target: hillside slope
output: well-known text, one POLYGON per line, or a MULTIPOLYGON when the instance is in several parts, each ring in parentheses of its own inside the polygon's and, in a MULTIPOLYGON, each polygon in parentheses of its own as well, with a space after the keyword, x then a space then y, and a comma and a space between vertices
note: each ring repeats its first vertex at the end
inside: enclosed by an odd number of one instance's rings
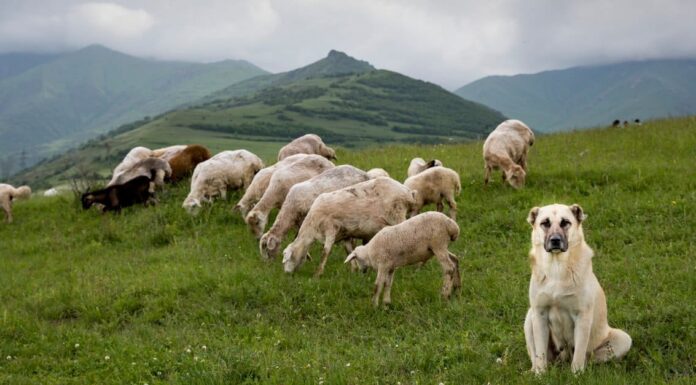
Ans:
POLYGON ((609 125, 615 119, 631 121, 635 119, 645 120, 655 118, 696 114, 696 64, 696 60, 657 60, 640 62, 630 62, 599 66, 572 68, 527 75, 505 76, 491 76, 475 81, 454 92, 467 99, 482 103, 498 110, 508 116, 521 119, 539 131, 553 131, 609 125))
POLYGON ((26 150, 29 163, 47 155, 53 154, 126 123, 150 115, 155 115, 239 81, 266 72, 249 63, 242 61, 226 61, 208 64, 146 60, 130 56, 99 46, 90 46, 78 51, 59 55, 50 60, 19 70, 7 63, 8 73, 14 70, 14 75, 0 80, 0 153, 7 156, 26 150))

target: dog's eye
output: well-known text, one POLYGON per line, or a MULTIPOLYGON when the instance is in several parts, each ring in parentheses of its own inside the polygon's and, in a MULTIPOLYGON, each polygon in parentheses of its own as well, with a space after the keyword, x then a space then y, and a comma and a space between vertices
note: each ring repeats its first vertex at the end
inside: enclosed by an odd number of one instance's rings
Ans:
POLYGON ((570 225, 571 223, 571 222, 564 218, 563 218, 560 224, 561 227, 564 228, 570 225))
POLYGON ((541 226, 545 228, 549 228, 551 223, 550 224, 550 220, 548 218, 546 219, 545 220, 541 222, 541 226))

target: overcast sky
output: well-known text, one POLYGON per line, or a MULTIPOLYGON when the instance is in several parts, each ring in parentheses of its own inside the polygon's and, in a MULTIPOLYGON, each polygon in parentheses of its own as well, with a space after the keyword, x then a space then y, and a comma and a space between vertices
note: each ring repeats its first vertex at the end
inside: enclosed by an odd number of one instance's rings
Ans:
POLYGON ((33 51, 40 52, 73 50, 95 42, 137 56, 207 62, 225 59, 244 59, 272 72, 290 70, 321 58, 331 49, 340 50, 381 68, 390 69, 453 89, 485 75, 524 73, 579 65, 608 63, 625 60, 673 57, 696 57, 696 0, 585 0, 580 1, 540 0, 462 0, 458 1, 416 0, 391 1, 381 0, 168 0, 91 2, 67 0, 0 0, 0 52, 33 51))

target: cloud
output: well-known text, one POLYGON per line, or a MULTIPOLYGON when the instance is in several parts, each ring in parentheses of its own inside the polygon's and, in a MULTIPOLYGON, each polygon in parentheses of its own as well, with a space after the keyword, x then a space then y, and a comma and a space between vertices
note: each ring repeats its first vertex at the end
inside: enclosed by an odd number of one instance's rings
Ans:
POLYGON ((86 3, 75 6, 68 14, 66 18, 67 26, 76 34, 75 38, 78 38, 79 33, 85 30, 96 33, 117 38, 131 38, 140 36, 152 27, 154 23, 154 19, 149 13, 142 9, 130 9, 120 5, 112 3, 86 3))

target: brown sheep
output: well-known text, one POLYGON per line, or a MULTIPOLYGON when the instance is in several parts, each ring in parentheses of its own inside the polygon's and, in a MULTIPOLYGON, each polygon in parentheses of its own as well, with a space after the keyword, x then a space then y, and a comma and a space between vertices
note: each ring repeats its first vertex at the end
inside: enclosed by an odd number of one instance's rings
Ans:
POLYGON ((172 182, 177 182, 190 175, 198 164, 211 158, 212 155, 208 149, 201 145, 194 144, 188 146, 178 154, 169 160, 170 165, 172 170, 171 179, 172 182))

